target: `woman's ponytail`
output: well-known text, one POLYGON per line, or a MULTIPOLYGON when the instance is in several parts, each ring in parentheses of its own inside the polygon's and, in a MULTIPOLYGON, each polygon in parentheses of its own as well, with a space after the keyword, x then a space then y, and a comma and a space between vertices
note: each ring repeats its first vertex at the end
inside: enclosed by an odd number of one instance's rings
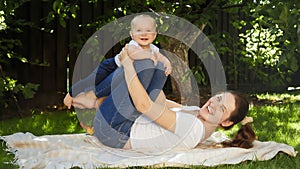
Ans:
POLYGON ((249 123, 247 123, 241 127, 231 141, 228 141, 222 142, 222 145, 225 147, 236 147, 245 148, 249 148, 253 147, 253 142, 256 138, 255 132, 254 131, 249 123))

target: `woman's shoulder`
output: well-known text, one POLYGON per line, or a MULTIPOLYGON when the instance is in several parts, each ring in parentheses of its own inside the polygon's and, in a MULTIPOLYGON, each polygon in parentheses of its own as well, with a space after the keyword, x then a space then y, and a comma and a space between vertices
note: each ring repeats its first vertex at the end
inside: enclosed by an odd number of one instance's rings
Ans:
POLYGON ((201 120, 197 118, 194 114, 187 113, 185 112, 177 111, 176 114, 176 126, 175 133, 178 132, 189 134, 195 134, 195 130, 196 132, 197 133, 202 133, 204 130, 204 126, 201 120))
POLYGON ((179 111, 177 112, 176 113, 176 125, 175 134, 180 136, 187 145, 189 145, 189 147, 193 147, 197 145, 203 138, 205 134, 205 131, 204 126, 201 120, 196 117, 196 116, 192 114, 179 111))

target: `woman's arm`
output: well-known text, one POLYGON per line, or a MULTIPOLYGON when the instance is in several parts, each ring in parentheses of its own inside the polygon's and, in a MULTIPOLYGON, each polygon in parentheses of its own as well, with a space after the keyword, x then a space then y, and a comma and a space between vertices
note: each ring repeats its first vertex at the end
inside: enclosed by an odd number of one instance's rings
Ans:
POLYGON ((166 102, 168 108, 182 108, 182 105, 174 101, 170 100, 167 99, 166 102))
MULTIPOLYGON (((141 112, 151 119, 159 125, 170 131, 174 132, 175 131, 176 121, 176 113, 168 109, 166 105, 166 99, 162 102, 163 99, 156 99, 156 102, 153 102, 139 80, 133 65, 133 64, 132 60, 128 57, 126 46, 122 52, 120 60, 121 60, 122 64, 124 67, 125 79, 128 87, 129 93, 137 110, 141 112), (157 101, 160 100, 160 102, 157 101)), ((163 93, 161 92, 159 98, 164 97, 163 93)))

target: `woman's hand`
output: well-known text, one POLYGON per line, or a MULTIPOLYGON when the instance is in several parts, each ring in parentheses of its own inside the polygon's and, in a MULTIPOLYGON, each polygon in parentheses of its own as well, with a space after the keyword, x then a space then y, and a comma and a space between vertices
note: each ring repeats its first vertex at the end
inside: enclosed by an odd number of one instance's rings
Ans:
POLYGON ((123 66, 125 66, 129 64, 129 65, 133 65, 133 60, 129 57, 128 52, 128 45, 125 45, 125 48, 124 46, 120 54, 120 61, 123 66))

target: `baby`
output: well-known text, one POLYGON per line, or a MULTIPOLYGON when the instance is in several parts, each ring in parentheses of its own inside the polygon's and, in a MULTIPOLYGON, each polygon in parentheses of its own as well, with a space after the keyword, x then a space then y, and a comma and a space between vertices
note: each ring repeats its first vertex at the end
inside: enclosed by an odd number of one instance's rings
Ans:
MULTIPOLYGON (((133 60, 152 59, 155 66, 158 61, 163 63, 165 70, 165 75, 167 76, 171 73, 172 69, 170 61, 164 56, 159 52, 159 48, 152 44, 155 39, 157 35, 156 26, 156 22, 151 16, 147 15, 138 15, 132 19, 131 24, 131 28, 130 35, 132 39, 128 45, 128 54, 133 60)), ((116 69, 121 66, 120 59, 120 54, 113 58, 107 59, 99 65, 95 73, 80 81, 74 84, 70 90, 70 93, 67 94, 64 99, 64 104, 70 109, 72 105, 78 108, 97 108, 101 101, 100 99, 96 103, 97 98, 95 96, 94 91, 88 90, 89 86, 87 86, 87 80, 95 79, 95 86, 103 80, 111 73, 116 69), (80 91, 80 89, 78 93, 78 88, 85 89, 84 91, 80 91), (72 89, 76 91, 77 87, 77 93, 72 93, 72 89), (77 96, 74 98, 71 96, 77 96)))

